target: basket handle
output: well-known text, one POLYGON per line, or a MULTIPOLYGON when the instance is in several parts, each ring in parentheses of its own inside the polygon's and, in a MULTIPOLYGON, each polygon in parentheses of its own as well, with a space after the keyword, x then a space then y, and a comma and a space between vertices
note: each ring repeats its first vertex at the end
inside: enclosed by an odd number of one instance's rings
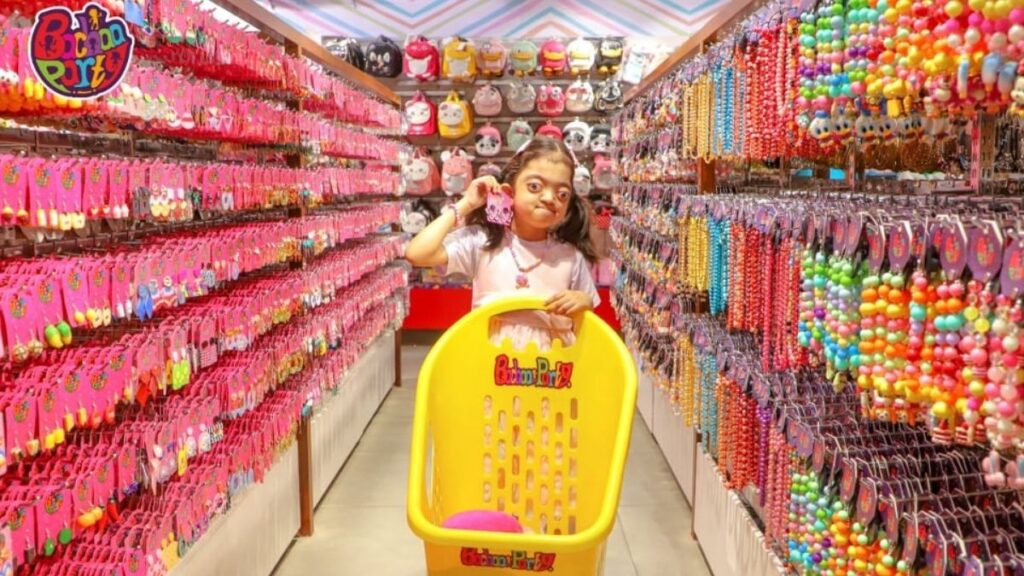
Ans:
POLYGON ((538 296, 515 295, 498 298, 478 308, 474 313, 486 316, 489 318, 511 312, 526 310, 546 310, 546 298, 538 296))

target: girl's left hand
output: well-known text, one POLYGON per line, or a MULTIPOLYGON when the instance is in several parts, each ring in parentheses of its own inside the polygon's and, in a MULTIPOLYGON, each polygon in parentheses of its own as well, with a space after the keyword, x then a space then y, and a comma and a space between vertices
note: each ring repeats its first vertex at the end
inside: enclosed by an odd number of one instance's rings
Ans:
POLYGON ((557 293, 546 301, 547 312, 565 316, 571 316, 592 309, 593 305, 592 298, 584 292, 568 290, 557 293))

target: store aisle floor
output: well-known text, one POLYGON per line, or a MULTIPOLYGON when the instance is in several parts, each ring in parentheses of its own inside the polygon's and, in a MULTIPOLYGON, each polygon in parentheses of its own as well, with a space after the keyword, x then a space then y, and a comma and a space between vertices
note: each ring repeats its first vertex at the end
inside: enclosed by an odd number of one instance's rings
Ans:
MULTIPOLYGON (((393 390, 366 432, 360 443, 328 491, 316 512, 314 537, 297 540, 276 569, 275 576, 418 576, 424 574, 423 546, 406 525, 405 498, 416 376, 427 347, 410 346, 403 349, 403 387, 393 390)), ((700 576, 709 573, 696 544, 690 537, 691 512, 657 446, 639 416, 635 418, 632 443, 616 526, 609 540, 605 576, 700 576)))

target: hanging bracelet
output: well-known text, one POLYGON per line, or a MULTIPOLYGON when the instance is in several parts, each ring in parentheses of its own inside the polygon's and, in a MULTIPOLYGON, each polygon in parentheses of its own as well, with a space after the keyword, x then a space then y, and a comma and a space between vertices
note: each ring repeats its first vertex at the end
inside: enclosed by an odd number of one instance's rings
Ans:
POLYGON ((445 209, 450 211, 453 215, 455 220, 455 227, 458 228, 464 226, 464 221, 455 203, 451 203, 446 205, 445 209))

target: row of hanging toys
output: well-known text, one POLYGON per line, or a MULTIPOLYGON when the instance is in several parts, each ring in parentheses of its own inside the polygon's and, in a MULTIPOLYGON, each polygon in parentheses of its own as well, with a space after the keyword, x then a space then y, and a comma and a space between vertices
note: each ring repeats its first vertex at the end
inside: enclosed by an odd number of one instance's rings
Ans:
POLYGON ((1024 2, 1017 0, 940 0, 932 2, 905 0, 850 0, 846 2, 827 0, 799 15, 799 63, 795 104, 802 126, 820 140, 851 144, 854 138, 847 129, 852 125, 857 142, 862 146, 899 137, 910 141, 926 133, 940 138, 949 130, 944 120, 950 117, 972 117, 980 111, 995 113, 1012 107, 1019 112, 1024 106, 1024 79, 1019 78, 1021 58, 1024 54, 1024 2))

